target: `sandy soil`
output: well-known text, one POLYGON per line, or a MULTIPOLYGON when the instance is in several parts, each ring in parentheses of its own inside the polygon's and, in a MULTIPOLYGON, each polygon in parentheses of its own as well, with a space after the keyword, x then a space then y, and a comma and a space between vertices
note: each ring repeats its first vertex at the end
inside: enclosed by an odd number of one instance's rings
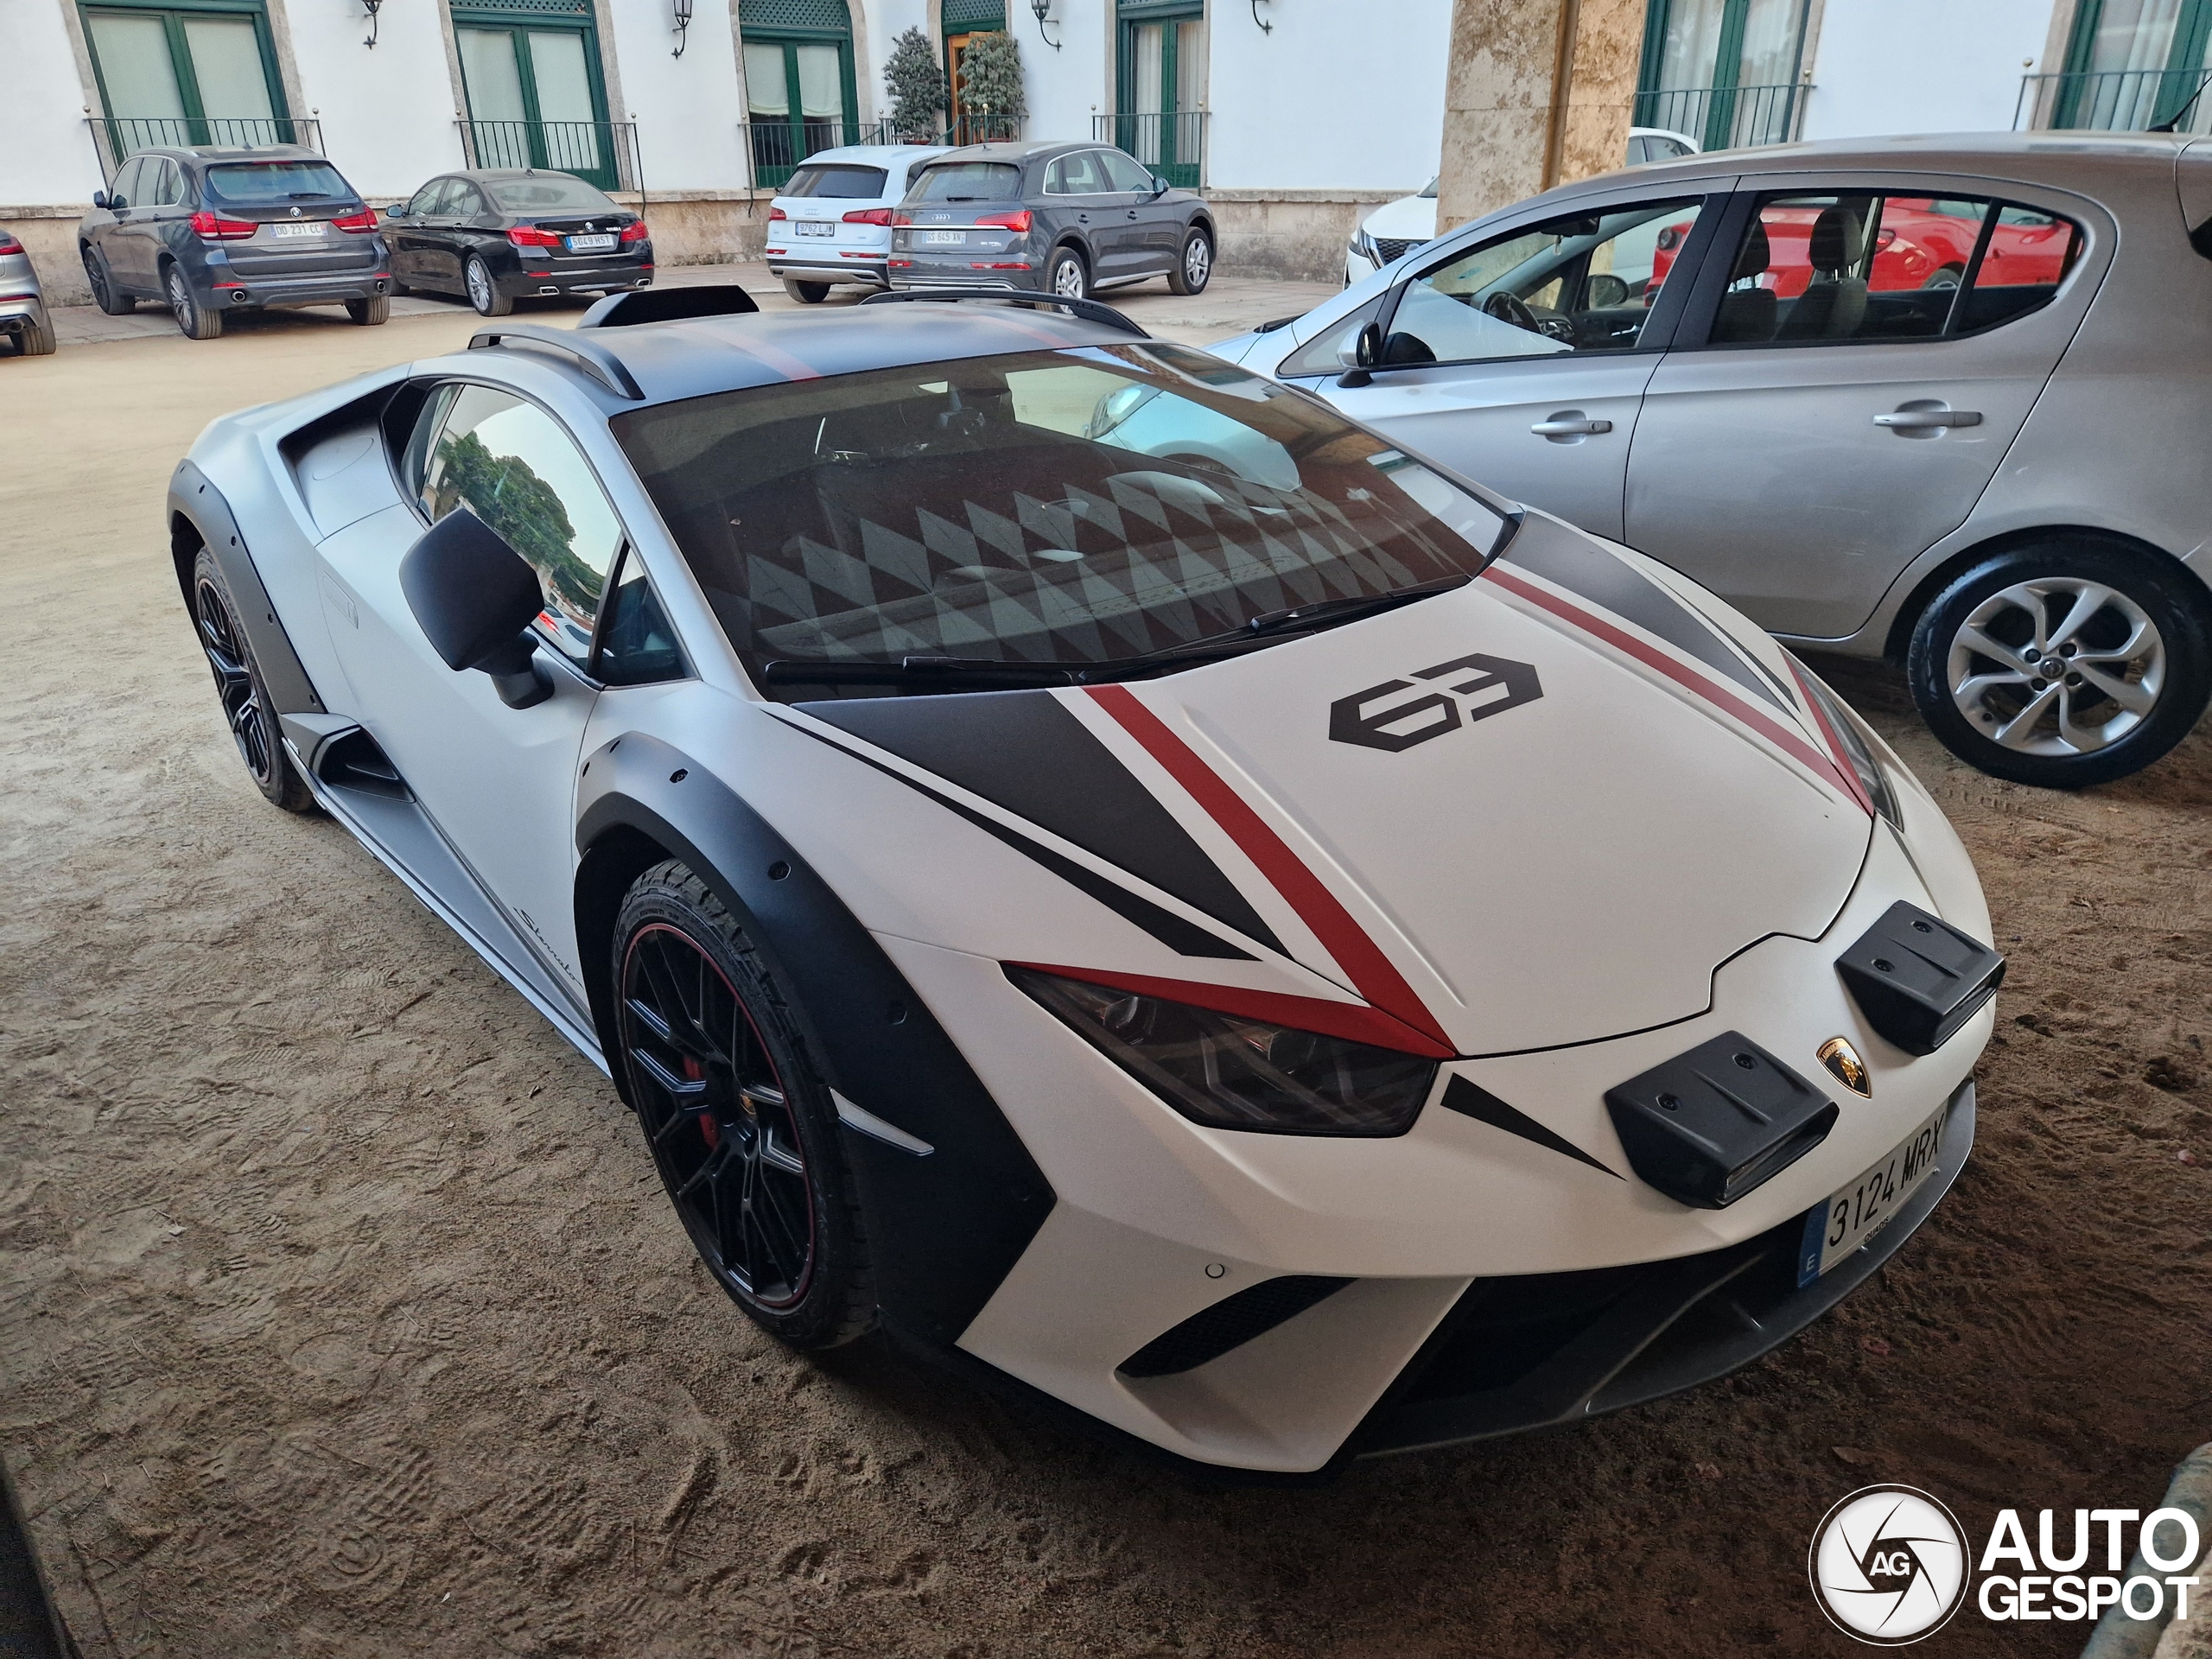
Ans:
MULTIPOLYGON (((758 1338, 697 1270, 613 1090, 334 825, 265 807, 236 764, 179 604, 158 522, 165 472, 209 416, 459 340, 473 318, 359 329, 295 321, 198 346, 172 338, 0 362, 0 562, 16 642, 0 708, 0 1443, 86 1655, 458 1654, 1113 1656, 1839 1653, 1802 1576, 1811 1525, 1846 1491, 1885 1478, 1932 1489, 1982 1532, 1994 1507, 2153 1506, 2175 1459, 2212 1434, 2212 726, 2146 777, 2075 798, 2027 791, 1959 768, 1920 730, 1893 676, 1844 665, 1835 677, 1931 782, 1976 853, 2013 969, 1983 1075, 1981 1143, 1955 1193, 1878 1281, 1801 1339, 1733 1380, 1564 1434, 1360 1466, 1325 1491, 1204 1491, 864 1346, 810 1362, 758 1338)), ((1948 1655, 2073 1653, 2078 1626, 1994 1627, 1965 1614, 1937 1642, 1948 1655)))

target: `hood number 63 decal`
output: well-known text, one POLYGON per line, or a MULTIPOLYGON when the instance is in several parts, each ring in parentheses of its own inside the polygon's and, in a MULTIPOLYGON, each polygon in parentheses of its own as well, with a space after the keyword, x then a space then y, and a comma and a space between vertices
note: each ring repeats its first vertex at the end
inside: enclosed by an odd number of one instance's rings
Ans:
POLYGON ((1476 653, 1414 671, 1413 680, 1394 678, 1332 702, 1329 736, 1331 740, 1395 753, 1539 698, 1543 695, 1534 665, 1476 653), (1418 681, 1446 682, 1408 701, 1395 695, 1416 689, 1418 681))

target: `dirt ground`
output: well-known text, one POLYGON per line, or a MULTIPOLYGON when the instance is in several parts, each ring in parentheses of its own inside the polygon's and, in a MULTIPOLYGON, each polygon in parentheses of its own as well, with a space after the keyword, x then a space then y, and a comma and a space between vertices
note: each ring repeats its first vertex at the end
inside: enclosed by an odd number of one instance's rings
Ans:
MULTIPOLYGON (((159 521, 166 472, 212 415, 459 341, 474 320, 457 315, 363 328, 283 321, 204 345, 156 338, 0 363, 0 574, 17 645, 0 696, 0 1446, 86 1659, 121 1655, 1271 1656, 1847 1653, 1807 1594, 1803 1558, 1813 1524, 1847 1491, 1887 1479, 1934 1491, 1982 1537, 1995 1508, 2154 1507, 2174 1460, 2212 1431, 2212 725, 2145 777, 2070 798, 1996 783, 1948 760, 1887 671, 1823 664, 1934 787, 1976 855, 2012 969, 1982 1076, 1980 1142, 1956 1191, 1875 1284, 1760 1365, 1690 1395, 1554 1435, 1359 1465, 1326 1491, 1206 1490, 864 1345, 810 1361, 759 1338, 696 1268, 613 1090, 333 823, 266 807, 237 764, 177 597, 159 521)), ((1992 1626, 1968 1609, 1927 1650, 1948 1655, 2073 1654, 2080 1626, 1992 1626)))

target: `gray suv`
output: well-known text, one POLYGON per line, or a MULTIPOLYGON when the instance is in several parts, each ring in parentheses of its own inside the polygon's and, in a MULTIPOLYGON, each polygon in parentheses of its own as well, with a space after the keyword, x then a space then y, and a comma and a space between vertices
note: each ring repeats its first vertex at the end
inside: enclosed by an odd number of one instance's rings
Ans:
POLYGON ((950 150, 916 174, 893 219, 888 283, 893 289, 981 287, 1048 292, 1069 299, 1164 275, 1173 293, 1200 293, 1210 281, 1217 243, 1211 211, 1198 194, 1175 188, 1120 149, 1094 143, 986 143, 950 150))
POLYGON ((2212 141, 2182 136, 2067 133, 1891 138, 1697 156, 1592 179, 1503 209, 1419 248, 1307 315, 1212 348, 1248 367, 1308 388, 1411 449, 1681 570, 1791 643, 1899 662, 1929 727, 1956 754, 1992 774, 2044 786, 2084 786, 2129 774, 2163 755, 2193 728, 2212 690, 2212 480, 2197 450, 2212 405, 2212 141))
POLYGON ((142 297, 168 303, 182 333, 197 340, 219 336, 226 315, 252 308, 341 303, 356 324, 382 324, 387 317, 392 283, 389 256, 377 216, 327 159, 302 147, 146 149, 131 155, 79 225, 79 250, 95 302, 110 315, 130 312, 142 297))

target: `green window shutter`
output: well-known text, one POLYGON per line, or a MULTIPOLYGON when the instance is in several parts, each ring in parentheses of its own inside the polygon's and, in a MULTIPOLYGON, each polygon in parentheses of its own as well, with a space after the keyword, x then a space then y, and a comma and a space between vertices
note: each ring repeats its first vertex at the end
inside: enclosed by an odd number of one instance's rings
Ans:
POLYGON ((846 0, 740 0, 739 20, 741 34, 757 31, 780 32, 830 33, 849 36, 852 25, 846 0))
POLYGON ((944 33, 948 35, 977 31, 1004 32, 1007 27, 1005 0, 943 0, 942 18, 944 33))

